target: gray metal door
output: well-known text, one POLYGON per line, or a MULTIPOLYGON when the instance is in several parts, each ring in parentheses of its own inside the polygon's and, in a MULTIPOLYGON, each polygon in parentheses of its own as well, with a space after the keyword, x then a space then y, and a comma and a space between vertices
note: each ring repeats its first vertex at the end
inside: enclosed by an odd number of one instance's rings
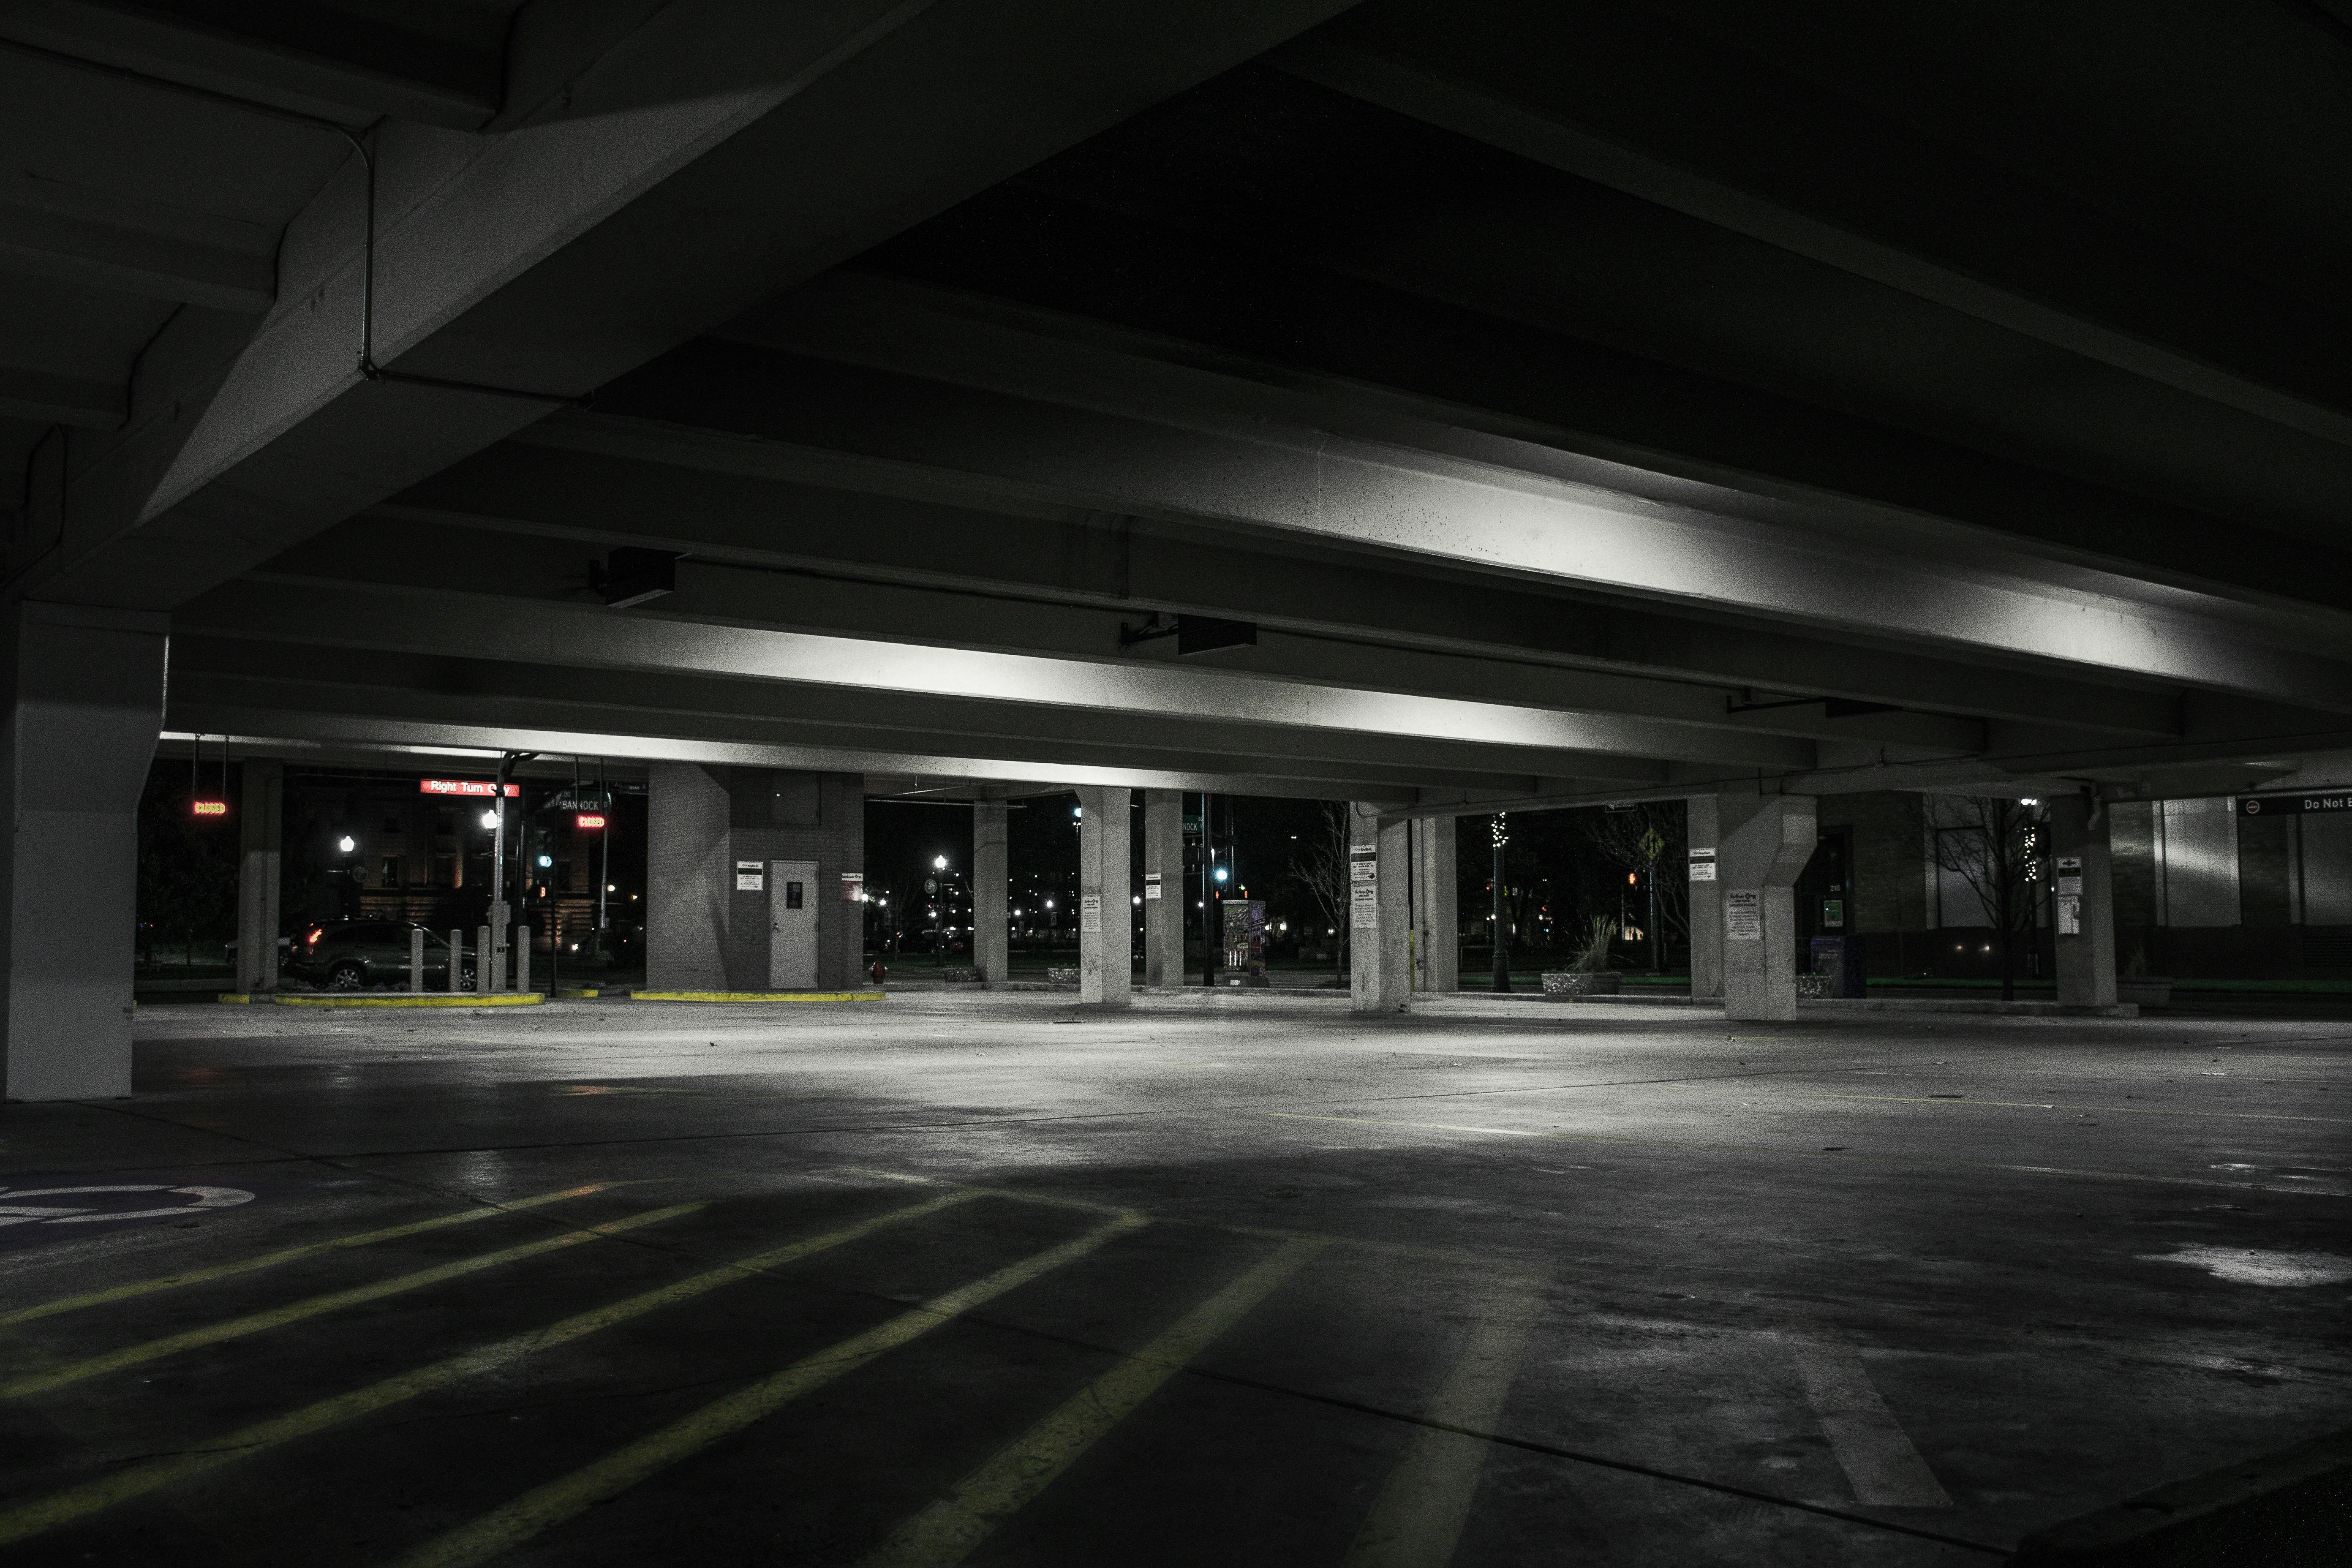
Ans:
POLYGON ((777 860, 770 862, 768 882, 771 918, 770 988, 778 991, 813 989, 816 983, 817 929, 816 862, 802 860, 777 860))

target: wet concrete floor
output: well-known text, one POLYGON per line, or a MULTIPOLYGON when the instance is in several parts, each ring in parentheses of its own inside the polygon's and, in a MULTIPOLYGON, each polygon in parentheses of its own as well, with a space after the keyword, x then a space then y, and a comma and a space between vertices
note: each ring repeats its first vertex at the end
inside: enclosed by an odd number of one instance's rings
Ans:
POLYGON ((2352 1389, 2352 1028, 2338 1024, 1872 1016, 1760 1026, 1681 1009, 1438 1002, 1404 1017, 1357 1020, 1324 998, 1181 998, 1106 1016, 1036 995, 937 995, 825 1006, 578 1003, 492 1013, 337 1012, 188 1005, 143 1010, 132 1099, 0 1108, 0 1554, 13 1564, 540 1563, 1898 1564, 1994 1562, 2032 1528, 2346 1425, 2352 1389))

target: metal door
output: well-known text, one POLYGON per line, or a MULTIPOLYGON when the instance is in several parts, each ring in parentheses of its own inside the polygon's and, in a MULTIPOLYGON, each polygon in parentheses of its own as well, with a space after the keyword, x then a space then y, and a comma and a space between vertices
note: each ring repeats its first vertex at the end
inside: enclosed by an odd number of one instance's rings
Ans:
POLYGON ((817 928, 816 862, 797 860, 775 860, 769 864, 768 889, 771 917, 770 989, 782 991, 814 989, 816 984, 817 928))

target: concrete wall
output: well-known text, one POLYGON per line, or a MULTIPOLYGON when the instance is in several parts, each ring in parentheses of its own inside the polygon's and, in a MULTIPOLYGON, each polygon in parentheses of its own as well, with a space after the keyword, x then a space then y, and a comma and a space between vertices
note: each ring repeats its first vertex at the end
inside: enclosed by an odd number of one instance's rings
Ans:
POLYGON ((648 821, 647 984, 654 990, 765 990, 769 984, 769 887, 751 892, 736 889, 736 862, 802 859, 816 861, 818 875, 811 893, 818 911, 817 988, 844 988, 862 979, 864 906, 842 898, 842 874, 863 871, 864 797, 862 775, 656 763, 651 769, 648 821))

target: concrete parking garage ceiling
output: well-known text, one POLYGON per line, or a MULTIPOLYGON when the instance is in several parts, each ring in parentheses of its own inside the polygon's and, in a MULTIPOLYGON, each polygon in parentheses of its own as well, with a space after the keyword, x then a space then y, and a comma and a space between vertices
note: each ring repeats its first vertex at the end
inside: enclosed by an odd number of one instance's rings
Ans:
POLYGON ((1790 789, 2216 790, 2336 773, 2352 736, 2352 329, 2340 297, 2352 229, 2336 193, 2352 136, 2352 28, 2326 6, 1534 5, 672 5, 19 8, 0 21, 9 162, 0 199, 0 432, 16 595, 170 616, 173 728, 262 738, 696 756, 972 780, 1055 779, 1382 797, 1408 809, 1672 795, 1759 777, 1790 789), (682 552, 676 594, 617 611, 591 588, 591 563, 619 545, 682 552), (1150 631, 1178 615, 1250 622, 1256 643, 1183 658, 1150 631), (373 377, 361 369, 368 185, 353 136, 375 162, 373 377))

